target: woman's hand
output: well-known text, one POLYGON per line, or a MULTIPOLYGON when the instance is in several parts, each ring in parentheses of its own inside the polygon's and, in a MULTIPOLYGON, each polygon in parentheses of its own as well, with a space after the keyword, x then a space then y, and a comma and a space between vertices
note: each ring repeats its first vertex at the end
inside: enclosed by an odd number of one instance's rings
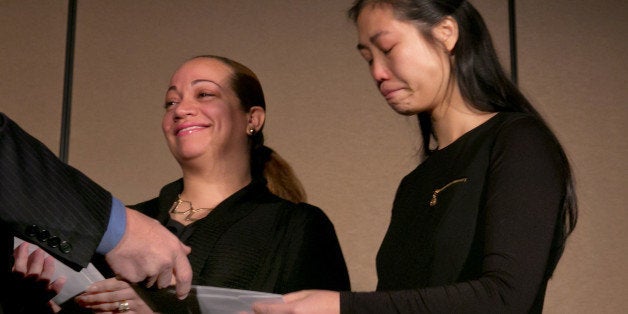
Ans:
POLYGON ((60 292, 67 278, 63 277, 59 277, 56 281, 50 282, 55 271, 55 261, 53 257, 47 255, 42 249, 38 248, 29 254, 29 243, 25 242, 16 247, 14 251, 14 265, 12 268, 15 285, 12 292, 16 294, 15 298, 28 300, 24 305, 24 309, 27 313, 29 309, 34 310, 43 306, 49 307, 54 313, 58 312, 61 308, 55 303, 51 299, 60 292))
POLYGON ((118 313, 122 312, 135 313, 153 313, 152 310, 127 282, 119 280, 115 278, 110 278, 105 280, 94 283, 86 289, 86 292, 76 297, 75 300, 80 306, 90 309, 97 313, 118 313))
POLYGON ((287 294, 283 296, 284 302, 280 304, 259 302, 253 305, 253 309, 256 314, 285 313, 297 314, 316 313, 328 313, 332 314, 340 313, 340 308, 339 293, 334 291, 314 290, 306 290, 287 294))

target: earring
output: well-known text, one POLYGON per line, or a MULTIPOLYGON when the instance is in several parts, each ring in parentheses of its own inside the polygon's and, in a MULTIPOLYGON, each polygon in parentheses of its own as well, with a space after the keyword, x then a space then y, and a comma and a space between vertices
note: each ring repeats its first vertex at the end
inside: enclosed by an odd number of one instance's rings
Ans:
POLYGON ((255 129, 252 127, 247 131, 249 131, 249 135, 253 135, 255 133, 255 129))

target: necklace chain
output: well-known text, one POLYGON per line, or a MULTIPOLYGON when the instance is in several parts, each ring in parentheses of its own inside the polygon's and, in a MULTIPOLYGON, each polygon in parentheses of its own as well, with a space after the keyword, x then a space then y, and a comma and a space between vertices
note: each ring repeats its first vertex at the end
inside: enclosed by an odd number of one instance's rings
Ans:
POLYGON ((183 219, 186 221, 195 221, 199 219, 197 219, 192 217, 193 215, 204 210, 211 211, 215 208, 194 208, 191 201, 183 200, 181 198, 181 194, 178 194, 178 198, 173 204, 170 210, 170 213, 175 214, 187 214, 187 216, 183 219), (180 206, 185 203, 185 204, 190 207, 188 209, 183 211, 177 210, 180 206))

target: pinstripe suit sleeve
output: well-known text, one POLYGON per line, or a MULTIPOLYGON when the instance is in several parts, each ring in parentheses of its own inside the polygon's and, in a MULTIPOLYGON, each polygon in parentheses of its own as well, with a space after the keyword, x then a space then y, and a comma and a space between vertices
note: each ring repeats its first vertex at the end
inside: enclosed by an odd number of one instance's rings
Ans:
POLYGON ((40 246, 60 261, 77 270, 86 266, 94 253, 107 227, 111 206, 111 194, 76 169, 60 161, 46 146, 23 130, 15 122, 0 112, 0 218, 4 229, 16 236, 40 246))

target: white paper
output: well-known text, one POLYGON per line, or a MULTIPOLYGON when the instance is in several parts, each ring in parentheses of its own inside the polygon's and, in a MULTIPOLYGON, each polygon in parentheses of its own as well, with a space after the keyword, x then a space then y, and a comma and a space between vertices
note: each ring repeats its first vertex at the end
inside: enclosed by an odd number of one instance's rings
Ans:
POLYGON ((189 295, 185 300, 178 300, 172 288, 158 290, 154 289, 144 289, 140 288, 136 290, 145 301, 158 313, 180 313, 203 314, 207 313, 216 314, 245 314, 252 313, 252 309, 253 303, 262 302, 283 303, 283 299, 281 295, 269 293, 209 286, 203 286, 193 285, 189 295))
MULTIPOLYGON (((56 304, 61 304, 69 299, 81 293, 90 285, 95 282, 100 281, 105 279, 102 274, 98 271, 94 265, 90 263, 87 267, 78 272, 55 259, 55 272, 51 280, 52 282, 61 276, 67 277, 67 279, 60 293, 52 299, 56 304)), ((14 248, 18 246, 25 241, 14 236, 14 248)), ((29 242, 29 252, 32 252, 38 248, 38 246, 29 242)))
POLYGON ((194 291, 195 290, 201 313, 219 313, 223 314, 242 313, 252 313, 252 305, 256 302, 260 302, 283 303, 282 295, 261 292, 224 288, 205 286, 193 286, 194 291))

